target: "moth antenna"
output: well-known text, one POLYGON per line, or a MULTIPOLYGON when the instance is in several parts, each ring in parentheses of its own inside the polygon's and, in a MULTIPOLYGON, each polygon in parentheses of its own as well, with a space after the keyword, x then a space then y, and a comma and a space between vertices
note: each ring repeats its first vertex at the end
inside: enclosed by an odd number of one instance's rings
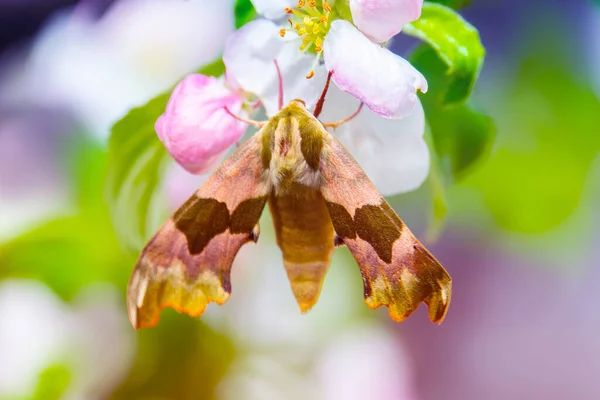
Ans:
POLYGON ((258 128, 262 128, 268 121, 257 121, 243 118, 238 116, 234 114, 229 110, 227 106, 224 106, 225 111, 236 120, 243 122, 258 128))
POLYGON ((318 117, 322 111, 323 106, 325 99, 327 93, 329 88, 331 79, 333 72, 334 71, 329 71, 325 85, 323 90, 316 104, 314 109, 313 114, 317 119, 318 117))
POLYGON ((332 123, 324 123, 323 126, 327 128, 331 127, 332 128, 336 128, 345 123, 353 119, 359 114, 363 107, 364 103, 362 102, 361 102, 358 108, 353 114, 348 117, 336 122, 332 123))
POLYGON ((277 74, 278 80, 278 108, 280 111, 283 107, 283 81, 281 72, 277 59, 273 59, 274 62, 277 74))

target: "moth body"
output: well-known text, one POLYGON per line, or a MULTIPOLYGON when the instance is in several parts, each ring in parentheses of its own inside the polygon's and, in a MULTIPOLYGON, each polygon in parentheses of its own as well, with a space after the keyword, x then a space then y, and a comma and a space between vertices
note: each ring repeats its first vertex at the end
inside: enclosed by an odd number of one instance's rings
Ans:
POLYGON ((345 244, 357 261, 363 279, 365 301, 370 308, 386 305, 393 320, 400 321, 406 318, 423 302, 428 306, 430 320, 441 323, 446 313, 451 297, 451 279, 443 267, 414 236, 377 190, 350 154, 299 101, 292 101, 233 153, 159 231, 144 248, 132 275, 127 294, 129 317, 135 329, 156 325, 161 308, 171 307, 194 316, 202 314, 209 302, 224 303, 231 293, 230 268, 239 248, 247 242, 258 240, 258 222, 267 201, 272 214, 277 242, 282 251, 284 265, 295 297, 302 312, 310 310, 318 299, 335 246, 345 244))

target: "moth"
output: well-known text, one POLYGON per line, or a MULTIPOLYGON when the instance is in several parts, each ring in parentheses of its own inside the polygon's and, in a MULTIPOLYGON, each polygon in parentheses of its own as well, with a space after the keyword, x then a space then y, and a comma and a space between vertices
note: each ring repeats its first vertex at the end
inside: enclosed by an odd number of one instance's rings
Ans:
POLYGON ((230 274, 232 263, 241 246, 259 238, 259 219, 267 203, 272 215, 277 243, 283 254, 283 262, 294 296, 302 312, 308 312, 317 301, 336 246, 346 245, 358 264, 364 285, 364 298, 369 307, 387 306, 392 320, 403 321, 423 302, 427 304, 430 321, 442 323, 451 299, 451 278, 444 268, 415 237, 378 191, 362 169, 339 141, 326 130, 327 125, 317 119, 329 84, 329 79, 313 114, 308 110, 302 100, 291 101, 227 158, 205 183, 174 213, 144 248, 132 274, 127 293, 128 314, 135 329, 154 326, 158 323, 160 311, 168 306, 195 317, 201 315, 209 302, 226 303, 231 293, 230 274))

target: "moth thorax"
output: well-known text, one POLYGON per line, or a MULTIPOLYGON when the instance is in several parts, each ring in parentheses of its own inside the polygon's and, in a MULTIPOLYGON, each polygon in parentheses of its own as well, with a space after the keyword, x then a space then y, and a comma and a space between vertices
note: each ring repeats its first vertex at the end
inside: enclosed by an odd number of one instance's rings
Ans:
POLYGON ((280 119, 274 132, 272 154, 270 165, 270 169, 272 174, 272 182, 277 190, 282 190, 294 182, 301 183, 307 186, 312 186, 316 184, 310 175, 314 175, 314 171, 310 171, 301 149, 301 139, 298 119, 292 116, 288 116, 280 119))

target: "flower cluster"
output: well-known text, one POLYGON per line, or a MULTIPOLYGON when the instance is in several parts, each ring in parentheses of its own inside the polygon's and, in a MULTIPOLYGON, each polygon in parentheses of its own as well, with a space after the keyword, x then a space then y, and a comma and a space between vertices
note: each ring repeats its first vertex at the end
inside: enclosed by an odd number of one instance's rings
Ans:
POLYGON ((245 132, 246 126, 230 114, 244 118, 251 117, 261 104, 269 117, 278 111, 278 67, 283 83, 284 104, 295 98, 303 99, 309 107, 313 107, 330 71, 335 85, 329 93, 320 119, 324 121, 340 120, 355 112, 361 103, 366 106, 357 117, 336 129, 334 134, 352 153, 384 195, 390 195, 416 189, 426 177, 429 167, 429 153, 423 137, 425 123, 423 111, 416 92, 427 90, 427 81, 409 62, 391 52, 382 44, 401 31, 403 25, 420 17, 422 0, 374 0, 326 1, 252 0, 253 4, 262 18, 251 22, 233 33, 227 41, 223 57, 226 68, 225 76, 217 79, 196 74, 188 76, 175 88, 166 111, 156 124, 158 135, 176 161, 191 173, 203 173, 215 166, 230 146, 239 141, 245 132))

